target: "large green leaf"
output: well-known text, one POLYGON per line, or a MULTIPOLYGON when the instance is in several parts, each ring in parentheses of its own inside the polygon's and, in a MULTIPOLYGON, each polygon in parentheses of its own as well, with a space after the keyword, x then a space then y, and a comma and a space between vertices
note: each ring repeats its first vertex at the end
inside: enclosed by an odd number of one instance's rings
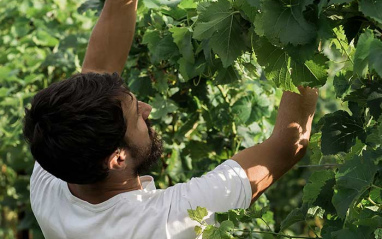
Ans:
POLYGON ((306 44, 313 41, 317 37, 316 27, 311 23, 306 20, 303 13, 308 5, 313 3, 313 0, 292 0, 288 1, 274 0, 263 1, 261 14, 256 19, 255 26, 261 29, 266 37, 273 42, 279 42, 285 45, 288 44, 298 45, 302 44, 306 44))
POLYGON ((241 98, 234 103, 232 107, 232 111, 233 115, 237 118, 238 122, 242 124, 246 122, 249 118, 251 114, 252 108, 252 98, 254 97, 247 96, 241 98))
MULTIPOLYGON (((381 228, 382 226, 382 213, 378 211, 374 211, 367 208, 364 208, 357 216, 357 222, 354 224, 358 225, 369 226, 376 228, 381 228)), ((381 195, 379 195, 378 198, 381 199, 381 195)), ((380 190, 379 190, 380 192, 382 191, 380 190)))
POLYGON ((367 105, 370 109, 370 111, 371 115, 377 119, 381 116, 382 112, 382 84, 380 84, 375 86, 375 89, 374 87, 368 96, 367 101, 367 105))
POLYGON ((245 0, 252 6, 258 8, 260 8, 260 4, 261 0, 245 0))
POLYGON ((380 23, 382 23, 382 1, 378 0, 360 0, 359 3, 359 8, 362 13, 366 16, 370 17, 380 23))
POLYGON ((352 92, 347 96, 346 95, 345 100, 351 102, 350 109, 352 104, 356 103, 360 107, 368 107, 370 111, 370 114, 376 119, 378 119, 382 113, 382 83, 381 81, 376 79, 375 81, 371 81, 366 84, 366 86, 356 90, 352 92))
POLYGON ((147 44, 151 54, 151 61, 154 63, 158 63, 162 60, 167 60, 170 58, 179 54, 179 50, 172 37, 169 33, 163 36, 162 35, 159 31, 155 30, 147 30, 144 35, 143 38, 142 42, 143 44, 147 44))
POLYGON ((369 64, 370 68, 376 71, 381 78, 382 76, 382 41, 378 39, 373 39, 375 40, 371 43, 370 48, 369 64))
POLYGON ((281 223, 280 231, 282 231, 288 228, 292 225, 298 222, 305 221, 305 217, 307 210, 308 209, 304 207, 302 208, 296 208, 291 211, 288 215, 281 223))
POLYGON ((153 109, 153 113, 152 111, 151 116, 154 119, 162 119, 169 113, 171 113, 177 110, 178 108, 175 103, 172 100, 163 98, 161 95, 157 94, 156 94, 154 99, 151 101, 151 105, 153 109))
POLYGON ((376 38, 371 30, 366 30, 360 37, 357 46, 354 58, 354 72, 360 76, 364 77, 368 74, 373 73, 368 71, 375 70, 382 78, 382 41, 376 38))
POLYGON ((198 21, 195 27, 193 37, 199 40, 210 39, 210 45, 214 52, 220 57, 224 67, 230 66, 242 53, 246 48, 242 34, 242 29, 235 16, 236 12, 232 11, 230 3, 226 0, 219 1, 208 4, 201 4, 198 6, 199 16, 198 21))
POLYGON ((179 3, 178 7, 185 9, 195 9, 197 7, 197 3, 193 0, 183 0, 179 3))
POLYGON ((331 234, 331 238, 336 239, 345 239, 343 238, 350 239, 365 239, 374 238, 373 236, 372 238, 373 230, 373 229, 369 227, 362 226, 360 227, 351 226, 348 228, 344 228, 340 230, 332 232, 331 234))
POLYGON ((193 64, 195 62, 192 41, 192 34, 189 30, 189 28, 183 27, 175 27, 168 30, 172 33, 172 35, 174 41, 178 47, 179 48, 179 52, 183 55, 184 59, 193 64))
POLYGON ((363 156, 358 156, 356 155, 351 159, 345 162, 345 164, 341 166, 336 174, 336 192, 333 197, 332 201, 337 211, 337 214, 343 219, 346 215, 347 211, 352 203, 357 200, 362 195, 365 190, 369 188, 373 181, 377 168, 373 163, 373 159, 367 154, 365 152, 363 156))
POLYGON ((277 86, 290 91, 298 92, 297 87, 298 85, 319 86, 325 84, 327 78, 326 57, 321 55, 317 55, 311 60, 301 63, 292 59, 284 50, 273 45, 264 38, 260 38, 255 43, 255 50, 258 61, 260 65, 264 66, 267 74, 267 78, 274 81, 277 86))
POLYGON ((370 50, 371 43, 374 41, 374 35, 371 30, 367 30, 360 36, 358 42, 356 50, 354 57, 354 73, 358 74, 358 75, 363 77, 367 75, 368 71, 369 60, 370 50))
POLYGON ((256 15, 258 14, 258 10, 260 6, 255 6, 251 5, 254 4, 249 0, 250 1, 244 0, 237 0, 233 2, 235 9, 239 9, 242 17, 252 23, 254 23, 256 15))
POLYGON ((333 113, 325 115, 321 120, 325 123, 322 128, 321 148, 324 155, 333 154, 340 152, 348 152, 351 147, 355 144, 357 137, 365 138, 365 131, 362 122, 358 118, 350 116, 346 111, 337 111, 333 113))
POLYGON ((324 170, 322 171, 317 171, 312 174, 309 179, 309 183, 304 187, 303 192, 303 202, 306 203, 312 204, 316 201, 322 190, 322 189, 328 180, 333 179, 335 175, 334 175, 333 171, 324 170))
POLYGON ((340 73, 334 77, 333 84, 335 90, 336 96, 336 97, 341 98, 343 97, 345 93, 349 90, 350 86, 349 78, 351 77, 346 77, 344 74, 340 73))
POLYGON ((216 85, 222 85, 237 82, 240 78, 239 74, 236 69, 232 66, 230 66, 226 68, 224 68, 222 64, 219 64, 217 70, 218 73, 217 74, 215 78, 216 85))
POLYGON ((199 56, 196 60, 195 63, 192 63, 188 61, 183 57, 178 60, 179 67, 179 71, 180 73, 186 81, 187 81, 195 77, 200 75, 204 72, 206 65, 205 61, 203 58, 203 56, 199 56))
MULTIPOLYGON (((366 141, 373 146, 380 147, 382 144, 382 124, 380 124, 373 127, 372 133, 367 136, 367 140, 366 141)), ((377 120, 380 122, 382 119, 377 120)))

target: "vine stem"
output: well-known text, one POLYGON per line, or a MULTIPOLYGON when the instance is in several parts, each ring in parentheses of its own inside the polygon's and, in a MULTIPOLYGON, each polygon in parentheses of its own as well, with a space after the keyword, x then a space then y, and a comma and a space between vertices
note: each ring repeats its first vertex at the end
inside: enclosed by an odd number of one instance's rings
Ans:
POLYGON ((375 206, 381 206, 379 205, 373 201, 370 197, 369 195, 368 200, 368 201, 374 205, 375 206))
POLYGON ((336 38, 341 47, 347 56, 349 61, 351 62, 354 67, 354 63, 349 54, 345 48, 342 44, 340 40, 336 34, 336 38))
POLYGON ((341 164, 322 164, 320 165, 297 165, 293 167, 296 168, 304 168, 319 167, 337 167, 343 165, 341 164))
MULTIPOLYGON (((313 237, 297 236, 291 236, 286 234, 276 233, 277 232, 261 231, 253 230, 249 232, 263 234, 268 234, 275 235, 279 236, 293 239, 294 238, 299 238, 312 239, 321 238, 319 237, 313 237)), ((235 229, 235 231, 241 231, 246 232, 248 231, 235 229)))
POLYGON ((370 186, 381 190, 382 190, 382 187, 377 186, 373 184, 370 186))
POLYGON ((227 96, 225 92, 224 91, 223 87, 221 85, 217 85, 217 89, 218 88, 220 92, 223 97, 223 98, 225 101, 225 102, 229 104, 230 103, 228 99, 227 100, 227 96))
POLYGON ((316 238, 319 238, 318 234, 316 232, 307 222, 308 221, 304 221, 308 224, 307 225, 311 231, 315 234, 316 238))

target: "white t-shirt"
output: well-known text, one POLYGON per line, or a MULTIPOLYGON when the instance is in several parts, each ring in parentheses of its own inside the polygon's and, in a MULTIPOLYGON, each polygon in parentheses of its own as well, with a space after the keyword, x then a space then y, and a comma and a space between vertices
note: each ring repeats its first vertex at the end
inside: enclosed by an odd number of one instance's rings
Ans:
POLYGON ((194 209, 198 206, 207 208, 209 214, 207 222, 214 223, 214 212, 222 212, 237 208, 248 208, 250 204, 252 195, 250 183, 244 171, 238 163, 232 160, 227 160, 212 171, 199 178, 192 178, 189 182, 177 184, 164 190, 156 190, 152 176, 140 177, 143 189, 119 194, 100 204, 91 204, 76 197, 70 193, 67 183, 53 176, 43 169, 36 162, 31 179, 31 203, 33 211, 46 239, 64 238, 69 239, 106 239, 110 238, 125 239, 153 238, 157 239, 168 238, 196 238, 194 227, 199 224, 188 217, 187 209, 194 209))

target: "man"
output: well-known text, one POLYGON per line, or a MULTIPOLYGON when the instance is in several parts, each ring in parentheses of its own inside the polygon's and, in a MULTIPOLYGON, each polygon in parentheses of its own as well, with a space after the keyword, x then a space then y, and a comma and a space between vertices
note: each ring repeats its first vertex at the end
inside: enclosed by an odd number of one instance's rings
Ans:
POLYGON ((165 190, 156 190, 151 176, 139 177, 140 172, 151 165, 161 155, 161 143, 155 131, 150 128, 148 119, 151 109, 150 105, 140 102, 124 85, 119 76, 123 68, 129 52, 134 34, 137 0, 107 0, 100 18, 93 31, 83 65, 82 73, 52 85, 38 93, 33 99, 31 109, 26 111, 24 133, 36 161, 31 180, 31 200, 32 208, 46 238, 195 238, 193 229, 196 224, 188 217, 187 209, 193 209, 199 206, 207 208, 209 212, 209 222, 213 222, 213 213, 236 208, 247 208, 271 185, 303 157, 308 143, 318 94, 317 90, 299 87, 301 95, 284 91, 274 130, 272 136, 262 143, 242 151, 200 178, 193 178, 188 183, 178 184, 165 190))

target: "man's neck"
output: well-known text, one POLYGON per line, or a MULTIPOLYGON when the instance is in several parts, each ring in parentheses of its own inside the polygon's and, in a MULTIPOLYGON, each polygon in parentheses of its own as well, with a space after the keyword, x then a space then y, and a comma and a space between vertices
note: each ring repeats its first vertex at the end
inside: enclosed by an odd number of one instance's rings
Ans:
POLYGON ((69 191, 75 196, 80 199, 88 202, 92 204, 98 204, 104 202, 113 197, 119 194, 131 191, 143 189, 140 181, 139 176, 131 177, 122 177, 118 175, 109 175, 109 177, 104 181, 93 184, 87 184, 83 185, 77 184, 72 184, 68 183, 69 191))

